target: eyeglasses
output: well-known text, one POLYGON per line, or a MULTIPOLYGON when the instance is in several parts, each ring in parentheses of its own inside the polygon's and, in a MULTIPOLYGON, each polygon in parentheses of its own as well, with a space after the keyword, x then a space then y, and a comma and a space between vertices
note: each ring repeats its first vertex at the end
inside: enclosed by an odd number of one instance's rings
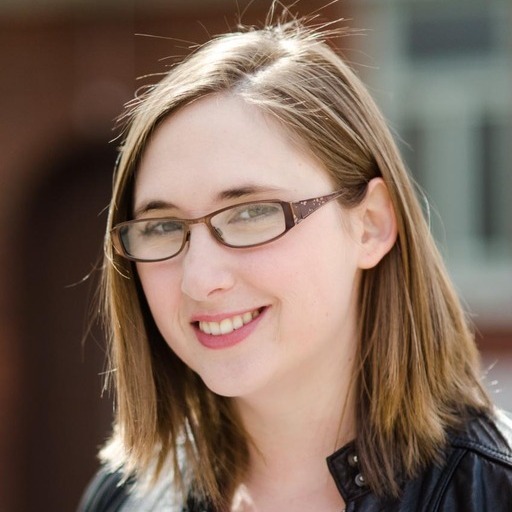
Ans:
POLYGON ((213 236, 220 244, 233 248, 246 248, 259 246, 276 240, 318 209, 342 195, 342 190, 327 195, 296 202, 287 202, 275 200, 246 202, 223 208, 197 219, 181 219, 173 217, 152 218, 132 220, 120 223, 111 230, 111 238, 116 252, 129 260, 141 262, 157 262, 175 257, 182 251, 190 237, 190 226, 194 224, 205 223, 213 236))

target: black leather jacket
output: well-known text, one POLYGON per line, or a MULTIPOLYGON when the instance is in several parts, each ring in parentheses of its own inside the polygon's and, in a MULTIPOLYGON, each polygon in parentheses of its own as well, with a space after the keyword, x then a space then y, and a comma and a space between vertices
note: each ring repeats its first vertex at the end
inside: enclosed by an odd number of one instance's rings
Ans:
POLYGON ((349 445, 341 449, 328 458, 328 464, 332 475, 346 503, 346 512, 512 512, 512 418, 499 410, 492 419, 485 417, 477 417, 467 424, 465 431, 451 436, 443 465, 429 467, 416 479, 405 483, 401 497, 395 500, 381 500, 371 493, 365 486, 354 459, 353 445, 349 445))
MULTIPOLYGON (((405 483, 400 499, 386 500, 377 498, 365 485, 364 476, 360 474, 353 444, 349 444, 337 451, 327 459, 329 469, 346 504, 346 512, 512 512, 512 418, 499 410, 493 418, 477 417, 469 422, 464 431, 451 436, 443 465, 428 467, 419 477, 405 483)), ((119 474, 104 472, 99 473, 88 489, 79 508, 79 512, 120 512, 129 492, 129 486, 118 486, 119 474)), ((208 507, 203 504, 192 503, 189 499, 182 512, 208 512, 208 507)))

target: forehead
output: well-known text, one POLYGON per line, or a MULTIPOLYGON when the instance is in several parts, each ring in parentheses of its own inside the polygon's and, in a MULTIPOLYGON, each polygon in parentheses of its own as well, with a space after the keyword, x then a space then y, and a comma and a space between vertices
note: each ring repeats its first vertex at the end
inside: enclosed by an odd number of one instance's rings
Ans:
POLYGON ((254 105, 248 104, 236 96, 214 95, 197 101, 165 119, 152 136, 144 152, 137 172, 134 202, 136 209, 144 202, 161 200, 171 202, 179 207, 199 209, 218 206, 217 197, 224 191, 242 187, 288 193, 291 199, 297 194, 322 193, 330 189, 330 181, 327 174, 316 160, 293 142, 284 128, 254 105))

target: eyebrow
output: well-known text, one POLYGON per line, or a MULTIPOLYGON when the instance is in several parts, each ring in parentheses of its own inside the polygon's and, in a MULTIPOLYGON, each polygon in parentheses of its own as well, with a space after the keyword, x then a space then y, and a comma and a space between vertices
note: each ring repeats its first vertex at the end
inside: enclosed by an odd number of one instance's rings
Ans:
POLYGON ((270 193, 282 190, 276 187, 257 185, 245 185, 247 186, 236 187, 222 191, 216 196, 216 200, 220 202, 224 200, 237 199, 259 193, 270 193))
MULTIPOLYGON (((283 190, 277 187, 248 184, 243 186, 230 188, 219 192, 215 197, 214 202, 220 202, 228 200, 238 199, 260 193, 271 193, 281 191, 283 190)), ((174 203, 161 200, 151 200, 144 203, 134 210, 134 218, 154 210, 175 209, 180 209, 174 203)))

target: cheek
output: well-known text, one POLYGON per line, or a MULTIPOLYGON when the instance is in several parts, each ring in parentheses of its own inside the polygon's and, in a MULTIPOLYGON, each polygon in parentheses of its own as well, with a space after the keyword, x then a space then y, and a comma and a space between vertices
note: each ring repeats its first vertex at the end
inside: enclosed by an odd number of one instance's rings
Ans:
POLYGON ((170 272, 162 262, 161 264, 155 263, 149 264, 137 264, 137 269, 143 290, 151 311, 156 322, 161 331, 165 331, 164 320, 173 317, 178 308, 180 297, 180 284, 179 279, 175 272, 170 272))
POLYGON ((261 258, 260 264, 254 267, 255 283, 261 286, 265 283, 274 291, 284 305, 289 304, 294 307, 296 315, 301 324, 308 321, 313 323, 334 316, 334 312, 349 308, 356 297, 359 271, 357 265, 357 249, 350 237, 341 231, 336 231, 330 236, 314 236, 290 238, 284 243, 274 245, 266 258, 261 258))
POLYGON ((182 301, 180 279, 178 273, 166 269, 164 264, 160 269, 158 263, 150 267, 140 268, 139 275, 143 290, 152 315, 157 327, 170 348, 184 363, 194 369, 193 358, 190 354, 183 333, 183 319, 180 315, 182 301))

